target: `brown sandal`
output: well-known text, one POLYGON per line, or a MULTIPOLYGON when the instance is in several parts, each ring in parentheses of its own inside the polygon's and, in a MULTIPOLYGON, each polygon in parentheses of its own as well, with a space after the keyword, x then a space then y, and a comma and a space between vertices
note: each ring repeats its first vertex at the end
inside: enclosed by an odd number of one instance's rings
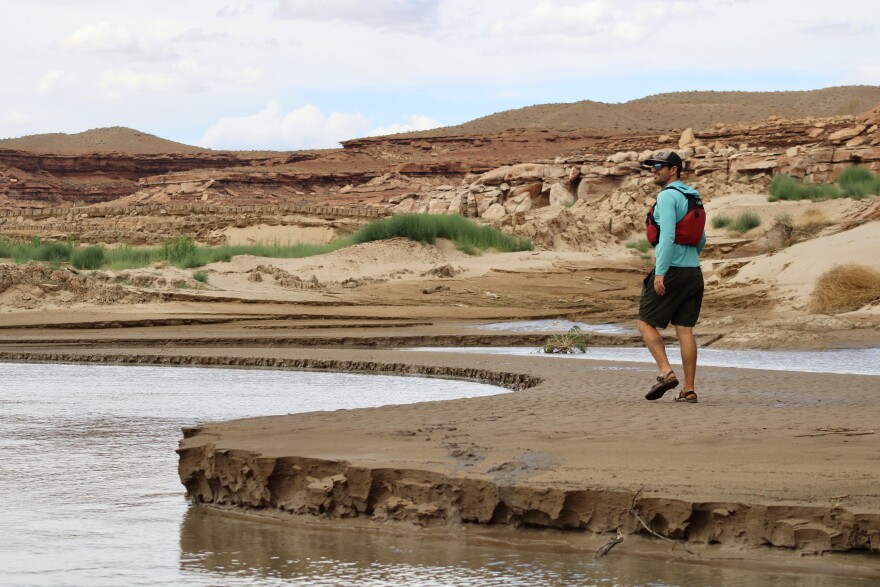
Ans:
POLYGON ((675 402, 698 403, 698 399, 695 391, 691 390, 683 390, 673 399, 675 402))
POLYGON ((679 382, 673 371, 670 371, 662 376, 657 376, 657 382, 653 385, 645 396, 646 400, 655 400, 659 399, 668 391, 678 386, 679 382))

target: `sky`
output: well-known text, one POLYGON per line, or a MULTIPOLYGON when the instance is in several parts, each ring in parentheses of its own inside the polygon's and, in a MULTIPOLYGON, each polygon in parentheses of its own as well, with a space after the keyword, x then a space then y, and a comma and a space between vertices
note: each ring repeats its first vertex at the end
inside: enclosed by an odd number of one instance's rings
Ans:
POLYGON ((337 147, 339 140, 452 125, 497 112, 538 104, 589 100, 618 103, 661 92, 703 90, 806 90, 853 84, 880 85, 880 13, 875 0, 587 0, 152 0, 145 2, 110 0, 1 0, 5 24, 0 43, 3 59, 0 99, 0 139, 49 132, 75 133, 98 127, 125 126, 184 143, 218 149, 260 149, 283 150, 337 147))

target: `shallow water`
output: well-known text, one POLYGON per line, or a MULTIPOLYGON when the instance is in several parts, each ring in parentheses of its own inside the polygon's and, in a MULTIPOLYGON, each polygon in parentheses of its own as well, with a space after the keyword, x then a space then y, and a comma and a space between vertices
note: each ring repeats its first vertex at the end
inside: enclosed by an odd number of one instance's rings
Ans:
POLYGON ((472 544, 459 539, 342 532, 281 526, 234 519, 187 505, 177 474, 176 448, 182 426, 217 419, 370 406, 501 393, 497 387, 472 383, 418 378, 298 372, 189 368, 0 364, 0 476, 5 490, 0 512, 3 534, 0 544, 0 585, 661 585, 816 585, 869 585, 867 581, 714 568, 614 555, 596 564, 589 555, 522 551, 472 544))
MULTIPOLYGON (((772 351, 708 349, 700 348, 699 353, 699 364, 705 366, 728 367, 771 370, 873 375, 880 375, 880 348, 856 349, 843 349, 824 351, 772 351)), ((458 352, 523 356, 561 357, 582 360, 620 361, 654 363, 647 348, 611 347, 590 347, 588 353, 562 354, 546 354, 539 348, 513 347, 423 347, 406 349, 410 351, 445 352, 458 352)), ((666 350, 672 365, 680 365, 678 348, 670 345, 666 350)))
POLYGON ((616 324, 595 324, 559 319, 547 319, 544 320, 516 321, 476 325, 472 328, 495 331, 524 332, 548 332, 557 333, 566 332, 575 326, 586 332, 606 334, 638 334, 637 329, 616 324))

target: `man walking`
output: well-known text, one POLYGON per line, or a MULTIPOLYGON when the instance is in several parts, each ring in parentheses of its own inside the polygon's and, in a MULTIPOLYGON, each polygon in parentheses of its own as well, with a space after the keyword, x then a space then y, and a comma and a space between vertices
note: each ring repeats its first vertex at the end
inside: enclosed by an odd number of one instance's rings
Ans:
POLYGON ((639 309, 639 329, 644 341, 659 369, 659 376, 645 397, 649 400, 658 400, 668 391, 678 386, 679 382, 669 362, 659 328, 666 328, 671 321, 675 329, 679 342, 684 373, 684 385, 674 401, 678 402, 697 403, 698 399, 694 389, 697 360, 697 347, 693 332, 701 308, 704 286, 699 257, 706 241, 705 230, 705 213, 697 191, 680 181, 683 164, 679 155, 672 150, 661 150, 642 164, 651 169, 654 183, 661 187, 655 206, 649 211, 645 227, 648 239, 655 248, 656 265, 644 280, 639 309))

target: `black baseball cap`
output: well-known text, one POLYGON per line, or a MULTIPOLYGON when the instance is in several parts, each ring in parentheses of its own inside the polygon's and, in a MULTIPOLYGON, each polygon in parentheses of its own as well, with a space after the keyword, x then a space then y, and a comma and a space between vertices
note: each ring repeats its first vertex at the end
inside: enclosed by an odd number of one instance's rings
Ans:
POLYGON ((655 153, 653 157, 644 161, 642 165, 648 167, 658 163, 669 166, 673 166, 677 167, 679 171, 683 171, 683 163, 681 158, 675 151, 669 150, 660 150, 655 153))

